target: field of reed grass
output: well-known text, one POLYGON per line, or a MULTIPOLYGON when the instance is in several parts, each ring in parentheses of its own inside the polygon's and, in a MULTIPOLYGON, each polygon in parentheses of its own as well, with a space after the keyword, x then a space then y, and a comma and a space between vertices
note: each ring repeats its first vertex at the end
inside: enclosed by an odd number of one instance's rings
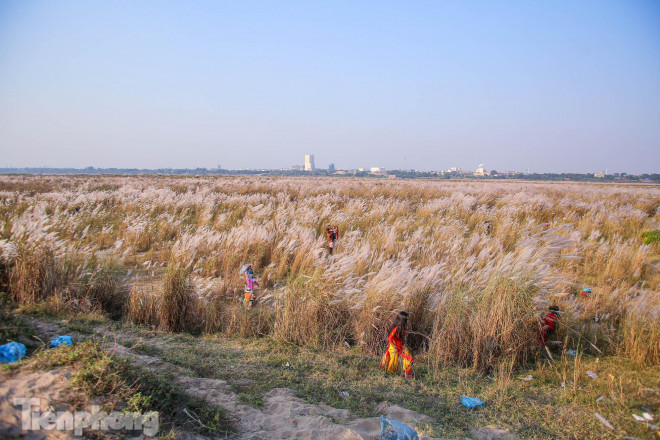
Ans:
POLYGON ((50 313, 92 313, 167 330, 261 337, 319 348, 356 347, 372 355, 383 350, 387 327, 397 310, 410 311, 412 331, 407 340, 414 352, 427 352, 437 371, 448 364, 488 372, 503 366, 522 364, 543 355, 538 344, 538 316, 553 303, 563 310, 557 336, 566 347, 591 347, 579 339, 586 338, 604 352, 623 356, 639 364, 660 365, 660 276, 657 263, 660 242, 644 240, 643 234, 660 229, 660 187, 651 185, 609 185, 591 184, 315 178, 121 176, 0 176, 0 282, 19 308, 50 313), (247 313, 240 302, 244 282, 239 267, 251 262, 261 286, 256 307, 247 313), (332 256, 325 251, 325 226, 338 225, 341 237, 332 256), (593 289, 590 298, 579 296, 584 286, 593 289))

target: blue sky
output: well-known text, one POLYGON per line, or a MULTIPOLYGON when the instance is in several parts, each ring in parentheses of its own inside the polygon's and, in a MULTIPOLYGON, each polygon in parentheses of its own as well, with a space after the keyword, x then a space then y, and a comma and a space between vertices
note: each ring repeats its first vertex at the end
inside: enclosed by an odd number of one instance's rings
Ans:
POLYGON ((660 172, 660 3, 652 1, 467 2, 463 1, 335 1, 331 2, 233 1, 33 1, 3 0, 0 9, 0 166, 113 167, 171 167, 280 168, 302 163, 304 153, 315 153, 317 167, 327 167, 331 161, 339 168, 367 167, 441 169, 456 166, 471 169, 484 162, 487 169, 571 172, 660 172))

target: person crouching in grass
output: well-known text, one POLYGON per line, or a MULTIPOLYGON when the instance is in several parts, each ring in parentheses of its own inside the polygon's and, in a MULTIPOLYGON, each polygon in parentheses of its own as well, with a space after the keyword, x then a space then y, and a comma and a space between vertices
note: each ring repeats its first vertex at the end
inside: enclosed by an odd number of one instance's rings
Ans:
POLYGON ((540 323, 540 340, 542 346, 546 346, 550 343, 552 345, 559 345, 555 343, 560 342, 561 341, 548 341, 549 337, 555 335, 556 323, 559 318, 560 314, 560 310, 558 306, 554 305, 549 307, 549 311, 542 316, 540 323))
POLYGON ((401 375, 407 378, 412 378, 412 370, 413 358, 405 342, 407 331, 407 325, 409 314, 404 311, 400 311, 397 316, 388 337, 388 348, 384 355, 380 364, 380 368, 384 368, 387 373, 399 373, 399 365, 401 362, 401 375))

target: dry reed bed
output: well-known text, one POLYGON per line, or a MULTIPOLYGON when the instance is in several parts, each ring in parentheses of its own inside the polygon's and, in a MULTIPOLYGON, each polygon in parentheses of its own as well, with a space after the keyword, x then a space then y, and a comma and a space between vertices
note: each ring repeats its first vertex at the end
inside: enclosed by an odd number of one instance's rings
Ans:
POLYGON ((15 298, 24 303, 57 296, 121 311, 134 320, 176 330, 191 328, 248 335, 269 334, 281 340, 327 346, 339 343, 358 344, 371 351, 381 349, 384 329, 394 309, 405 308, 412 312, 414 330, 430 337, 411 336, 411 344, 430 348, 439 362, 454 362, 486 370, 504 359, 516 363, 533 354, 537 314, 550 303, 557 303, 568 312, 563 319, 610 351, 617 350, 640 362, 659 363, 660 279, 648 262, 658 253, 658 244, 643 245, 641 232, 660 228, 660 186, 498 182, 400 181, 365 179, 236 177, 144 177, 4 176, 0 178, 0 248, 15 298), (243 284, 237 268, 252 261, 272 304, 246 316, 237 302, 243 284), (125 281, 111 281, 114 273, 130 279, 166 271, 166 288, 155 294, 136 287, 123 304, 112 291, 125 281), (324 253, 324 227, 330 223, 338 225, 342 236, 334 256, 324 253), (105 273, 105 288, 90 288, 90 274, 105 273), (584 285, 595 292, 587 301, 578 295, 584 285), (491 221, 490 235, 486 233, 485 221, 491 221))

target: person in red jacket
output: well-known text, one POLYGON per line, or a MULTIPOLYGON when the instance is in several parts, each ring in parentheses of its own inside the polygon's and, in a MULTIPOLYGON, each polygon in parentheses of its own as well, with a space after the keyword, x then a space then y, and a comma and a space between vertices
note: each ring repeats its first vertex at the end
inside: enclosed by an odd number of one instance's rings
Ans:
POLYGON ((408 313, 404 311, 400 311, 395 320, 393 327, 389 333, 388 340, 388 348, 384 355, 379 367, 385 369, 387 373, 397 373, 399 369, 400 358, 401 360, 401 374, 407 378, 412 378, 412 370, 413 358, 408 348, 405 344, 407 329, 408 313))
POLYGON ((327 237, 328 249, 329 254, 332 254, 335 246, 336 241, 339 237, 338 227, 334 226, 328 226, 326 230, 327 237))
POLYGON ((557 322, 560 314, 559 307, 555 305, 549 307, 549 311, 541 318, 540 325, 540 332, 541 342, 542 346, 546 346, 549 336, 554 333, 557 322))

